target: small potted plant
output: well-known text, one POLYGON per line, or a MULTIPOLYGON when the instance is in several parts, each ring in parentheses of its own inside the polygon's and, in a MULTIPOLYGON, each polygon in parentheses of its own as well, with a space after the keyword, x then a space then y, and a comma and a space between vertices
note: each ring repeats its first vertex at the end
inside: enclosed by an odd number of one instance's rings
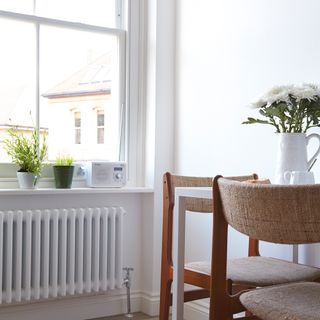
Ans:
POLYGON ((29 137, 24 135, 18 128, 11 128, 7 130, 8 137, 3 141, 5 150, 12 159, 12 162, 18 165, 19 169, 17 172, 17 176, 20 188, 25 189, 32 189, 36 188, 43 166, 44 160, 47 154, 46 134, 43 137, 42 145, 40 142, 40 138, 38 130, 34 129, 29 137))
POLYGON ((56 188, 71 188, 72 184, 74 168, 73 163, 73 158, 69 156, 65 155, 66 156, 58 156, 53 167, 54 172, 55 182, 56 188))

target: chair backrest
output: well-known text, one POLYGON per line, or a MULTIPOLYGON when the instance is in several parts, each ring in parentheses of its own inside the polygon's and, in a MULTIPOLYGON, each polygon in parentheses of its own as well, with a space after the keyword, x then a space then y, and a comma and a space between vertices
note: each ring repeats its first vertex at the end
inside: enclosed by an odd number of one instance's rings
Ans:
POLYGON ((320 242, 320 185, 274 185, 242 183, 241 182, 220 177, 217 180, 218 191, 221 205, 221 210, 227 223, 240 232, 245 234, 254 239, 262 240, 275 243, 288 244, 294 244, 313 243, 320 242))
MULTIPOLYGON (((175 187, 211 187, 213 179, 212 177, 195 177, 187 176, 173 175, 169 173, 165 173, 163 182, 164 184, 164 202, 168 201, 169 205, 169 210, 173 212, 175 197, 175 187)), ((212 212, 212 200, 193 198, 186 198, 186 210, 190 211, 199 212, 212 212)))
MULTIPOLYGON (((168 172, 163 175, 163 214, 162 247, 162 269, 166 269, 170 265, 172 265, 172 252, 173 230, 173 216, 175 197, 175 187, 208 187, 212 186, 213 177, 194 177, 174 175, 168 172)), ((190 198, 186 200, 186 210, 198 212, 212 212, 212 204, 211 200, 190 198)))
MULTIPOLYGON (((168 201, 171 206, 170 210, 173 210, 175 198, 175 187, 212 187, 213 177, 198 177, 175 175, 166 172, 163 179, 164 187, 164 202, 168 201)), ((212 200, 197 198, 186 198, 186 210, 190 211, 199 212, 212 212, 212 200)), ((226 178, 239 181, 253 180, 257 179, 257 174, 251 175, 230 177, 226 178)))
MULTIPOLYGON (((196 177, 176 175, 166 172, 163 177, 163 221, 162 244, 162 262, 166 261, 167 264, 172 264, 172 254, 173 222, 173 213, 175 201, 175 187, 212 187, 213 179, 212 177, 196 177)), ((209 213, 213 211, 212 200, 196 198, 186 198, 186 210, 196 212, 209 213)), ((239 181, 243 181, 253 179, 257 179, 257 174, 244 176, 230 177, 228 179, 234 179, 239 181)), ((256 242, 250 245, 251 252, 256 252, 258 251, 256 242)))

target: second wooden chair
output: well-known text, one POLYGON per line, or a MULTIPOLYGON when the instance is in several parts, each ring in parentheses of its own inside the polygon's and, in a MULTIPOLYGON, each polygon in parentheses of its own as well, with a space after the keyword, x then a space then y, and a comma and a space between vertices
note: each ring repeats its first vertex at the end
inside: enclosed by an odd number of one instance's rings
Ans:
MULTIPOLYGON (((224 280, 223 286, 227 289, 228 295, 244 289, 280 284, 295 281, 304 280, 307 273, 307 279, 314 279, 320 276, 320 272, 318 269, 308 268, 285 261, 276 259, 259 256, 258 240, 249 239, 248 257, 237 259, 230 259, 228 262, 227 280, 224 280), (303 267, 303 277, 300 276, 303 267)), ((193 177, 174 175, 166 173, 163 179, 163 226, 162 249, 161 278, 160 307, 160 320, 169 320, 169 309, 172 302, 171 287, 173 279, 172 250, 173 230, 173 217, 175 194, 175 187, 212 187, 213 178, 209 177, 193 177)), ((210 286, 212 281, 211 276, 211 261, 187 263, 184 272, 184 282, 200 288, 190 291, 186 291, 184 301, 190 301, 205 298, 210 296, 210 286)), ((189 198, 186 201, 186 210, 196 212, 213 212, 211 200, 189 198)), ((246 310, 239 301, 235 303, 225 305, 227 307, 221 306, 222 309, 226 308, 225 313, 230 318, 234 314, 246 310)), ((220 235, 225 237, 223 241, 219 240, 218 244, 221 248, 226 250, 227 233, 223 227, 220 235)), ((252 179, 258 179, 256 175, 229 178, 244 181, 252 179)))
MULTIPOLYGON (((214 196, 214 229, 212 255, 215 262, 212 267, 210 311, 210 319, 230 320, 230 309, 245 307, 261 319, 266 320, 307 320, 315 319, 320 320, 320 306, 314 306, 315 300, 319 304, 320 284, 311 282, 320 280, 320 269, 308 266, 271 258, 265 258, 270 264, 254 273, 262 279, 270 278, 270 284, 278 286, 253 290, 243 294, 232 295, 226 290, 225 283, 230 277, 228 270, 229 261, 227 261, 227 230, 229 225, 252 238, 276 243, 293 244, 320 242, 319 228, 320 222, 319 210, 320 202, 320 186, 286 186, 243 183, 217 176, 213 184, 214 196), (300 301, 304 293, 310 301, 300 301), (297 284, 297 281, 309 281, 305 285, 297 284)), ((264 287, 263 285, 259 285, 260 280, 257 287, 264 287)), ((254 316, 249 319, 259 319, 254 316)), ((251 270, 249 264, 247 270, 251 270)))

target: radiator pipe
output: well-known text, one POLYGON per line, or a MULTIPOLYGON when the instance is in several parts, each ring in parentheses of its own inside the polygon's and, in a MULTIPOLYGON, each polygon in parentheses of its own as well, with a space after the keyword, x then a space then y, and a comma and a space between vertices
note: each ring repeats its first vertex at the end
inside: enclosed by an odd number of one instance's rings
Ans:
POLYGON ((131 282, 130 271, 132 271, 135 269, 128 267, 123 268, 123 270, 127 272, 126 273, 125 276, 123 280, 123 284, 126 288, 127 298, 127 312, 125 315, 125 317, 129 318, 133 318, 133 314, 131 312, 131 299, 130 294, 131 282))

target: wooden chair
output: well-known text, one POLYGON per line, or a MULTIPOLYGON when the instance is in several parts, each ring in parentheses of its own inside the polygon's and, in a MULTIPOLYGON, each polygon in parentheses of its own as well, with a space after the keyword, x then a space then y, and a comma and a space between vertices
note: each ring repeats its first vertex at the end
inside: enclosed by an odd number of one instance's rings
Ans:
MULTIPOLYGON (((165 173, 163 179, 163 225, 162 248, 161 281, 160 304, 160 320, 165 320, 169 319, 169 309, 172 302, 171 286, 173 279, 172 248, 173 232, 173 215, 175 195, 175 187, 212 187, 213 178, 209 177, 193 177, 173 175, 169 173, 165 173)), ((184 272, 184 282, 202 288, 185 292, 184 300, 189 301, 206 298, 210 296, 210 273, 211 269, 210 262, 197 262, 186 265, 184 272)), ((189 198, 186 202, 186 210, 197 212, 212 212, 212 200, 189 198)), ((257 240, 249 240, 249 256, 259 256, 257 240)), ((242 181, 250 179, 257 179, 257 175, 236 177, 235 179, 242 181)), ((234 270, 238 269, 237 263, 241 265, 244 262, 239 258, 233 265, 234 270)), ((246 284, 239 286, 239 288, 250 287, 250 279, 246 284)), ((241 274, 238 273, 236 277, 241 277, 241 274)), ((230 291, 232 286, 230 282, 230 291)))
MULTIPOLYGON (((229 282, 227 272, 227 231, 228 225, 254 239, 283 244, 296 244, 320 242, 320 185, 297 186, 269 185, 242 183, 217 176, 214 181, 213 189, 214 195, 214 229, 212 253, 212 259, 217 262, 212 265, 210 311, 210 319, 228 320, 232 311, 241 309, 242 305, 254 315, 250 319, 277 320, 320 320, 320 284, 311 281, 320 281, 320 269, 312 267, 287 262, 287 267, 283 270, 278 270, 279 273, 287 272, 287 284, 271 286, 233 295, 227 289, 225 284, 229 282), (296 279, 291 278, 291 272, 295 269, 296 279)), ((249 319, 249 317, 245 317, 241 319, 249 319)))

